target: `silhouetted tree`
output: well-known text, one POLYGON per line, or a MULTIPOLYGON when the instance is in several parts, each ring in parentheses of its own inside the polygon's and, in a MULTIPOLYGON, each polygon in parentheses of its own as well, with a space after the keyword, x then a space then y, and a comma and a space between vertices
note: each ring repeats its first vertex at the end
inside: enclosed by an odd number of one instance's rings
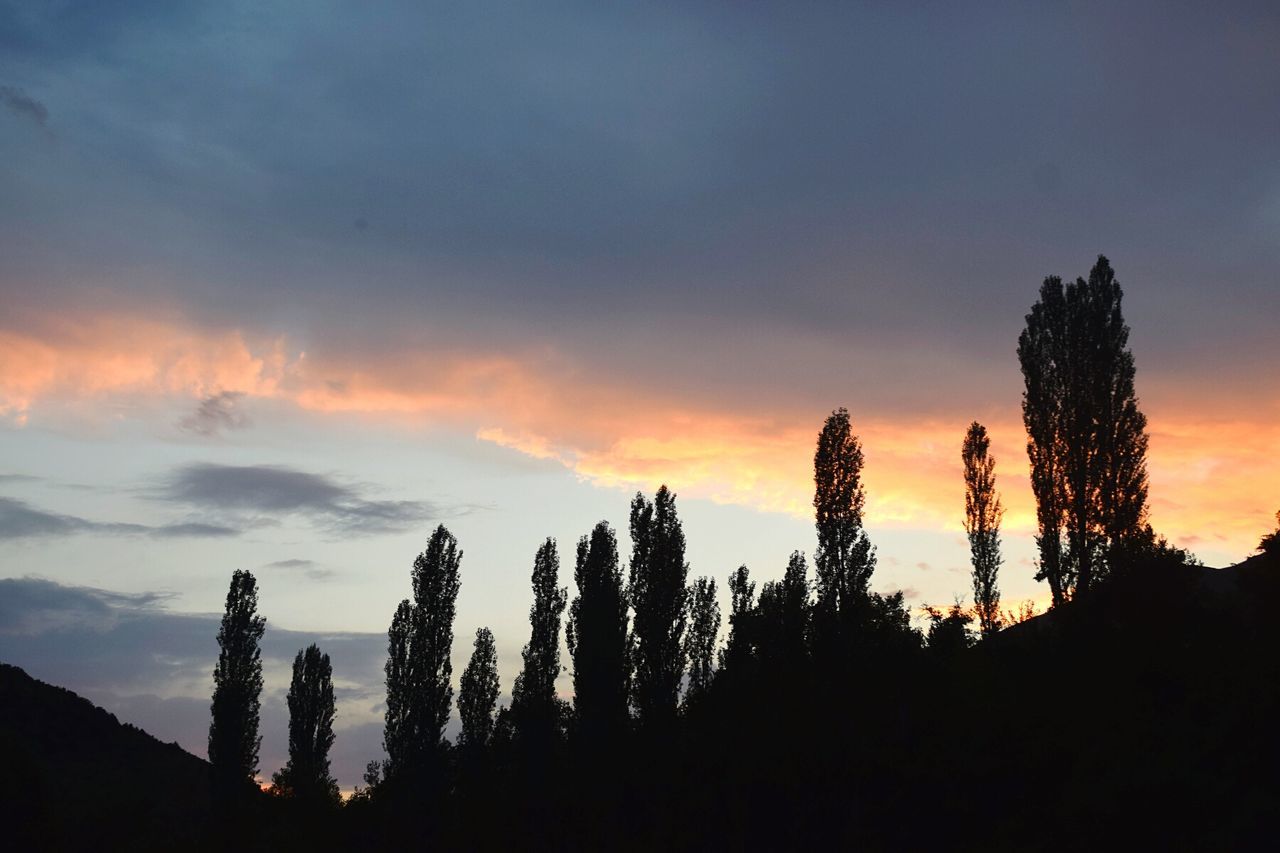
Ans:
POLYGON ((802 552, 796 551, 791 554, 782 580, 764 583, 751 627, 757 655, 769 673, 775 676, 785 673, 789 677, 796 677, 803 669, 806 662, 810 607, 806 560, 802 552))
POLYGON ((459 710, 461 720, 460 747, 473 752, 485 749, 488 745, 493 731, 495 707, 500 691, 496 650, 493 634, 486 626, 476 630, 473 653, 460 679, 459 710))
POLYGON ((515 681, 512 693, 512 708, 518 736, 527 742, 547 743, 553 738, 558 722, 558 707, 556 702, 555 681, 560 672, 559 653, 561 618, 566 605, 567 589, 557 587, 559 560, 555 541, 549 537, 536 552, 532 577, 534 600, 530 610, 531 637, 523 651, 523 668, 515 681))
POLYGON ((1277 530, 1263 536, 1259 544, 1259 551, 1270 556, 1280 556, 1280 511, 1276 512, 1277 530))
POLYGON ((686 583, 688 567, 684 560, 685 538, 676 510, 674 494, 664 486, 660 487, 652 504, 638 492, 631 505, 630 528, 633 545, 633 554, 630 569, 630 599, 635 612, 632 644, 635 664, 634 681, 635 701, 643 725, 665 725, 674 719, 679 686, 685 669, 686 583))
POLYGON ((984 426, 975 421, 969 427, 962 446, 962 457, 966 490, 965 507, 966 511, 965 524, 971 551, 974 608, 983 636, 989 635, 1000 627, 999 613, 1000 597, 998 586, 998 572, 1001 562, 999 529, 1003 513, 1000 498, 995 488, 995 459, 988 453, 990 441, 984 426))
POLYGON ((967 627, 973 622, 973 616, 965 611, 959 603, 954 603, 946 613, 930 605, 924 608, 930 621, 926 641, 930 652, 949 657, 970 646, 972 641, 967 627))
POLYGON ((416 694, 421 692, 417 682, 421 679, 412 651, 415 636, 422 636, 418 611, 411 601, 404 599, 398 605, 388 632, 388 658, 385 665, 386 705, 383 746, 387 755, 385 773, 389 776, 413 765, 420 750, 420 741, 415 730, 420 713, 414 706, 416 694))
POLYGON ((715 649, 721 621, 721 617, 714 579, 702 577, 696 579, 688 592, 690 614, 686 639, 686 654, 689 664, 689 677, 685 702, 694 702, 709 689, 714 676, 715 649))
POLYGON ((736 674, 740 673, 750 660, 753 654, 753 640, 750 626, 755 605, 754 601, 756 585, 750 581, 748 567, 742 564, 734 573, 729 576, 728 587, 731 596, 730 627, 729 635, 724 649, 720 653, 720 669, 736 674))
POLYGON ((859 440, 852 432, 848 411, 841 406, 828 417, 819 435, 814 459, 815 481, 815 506, 818 547, 815 553, 816 583, 816 616, 823 643, 834 644, 838 635, 848 633, 847 623, 854 619, 860 604, 867 594, 868 583, 875 567, 875 552, 861 524, 865 498, 861 478, 863 453, 859 440))
POLYGON ((286 766, 273 775, 273 784, 279 792, 305 802, 336 805, 339 801, 338 783, 330 774, 329 751, 334 741, 335 702, 330 658, 312 643, 296 655, 293 665, 291 685, 287 697, 289 713, 289 758, 286 766))
POLYGON ((389 631, 389 654, 386 666, 387 703, 383 746, 388 754, 386 773, 388 777, 425 770, 441 747, 452 698, 450 653, 452 645, 456 599, 460 586, 459 567, 462 555, 452 534, 442 524, 433 533, 426 550, 415 559, 411 575, 414 601, 403 600, 398 607, 389 631))
POLYGON ((217 786, 228 795, 240 786, 253 783, 258 767, 261 738, 259 734, 260 700, 263 683, 260 642, 265 630, 265 618, 257 614, 257 582, 250 572, 237 570, 233 574, 217 639, 220 651, 213 677, 212 717, 208 741, 208 753, 217 786))
POLYGON ((1036 579, 1049 583, 1054 606, 1060 605, 1068 599, 1075 584, 1074 571, 1066 557, 1062 536, 1066 510, 1065 473, 1067 467, 1062 409, 1066 379, 1061 365, 1065 364, 1068 345, 1066 334, 1067 312, 1065 294, 1060 277, 1050 276, 1045 279, 1040 291, 1040 298, 1026 318, 1027 327, 1019 337, 1018 354, 1024 378, 1023 417, 1028 436, 1027 449, 1031 467, 1031 483, 1037 506, 1037 543, 1039 558, 1036 579))
POLYGON ((1100 255, 1089 276, 1065 287, 1057 276, 1046 278, 1019 340, 1018 354, 1025 382, 1023 409, 1039 520, 1040 577, 1049 581, 1055 604, 1060 604, 1104 575, 1132 543, 1142 544, 1147 511, 1146 418, 1139 410, 1134 388, 1134 359, 1127 347, 1129 330, 1121 314, 1122 291, 1106 258, 1100 255))
POLYGON ((614 531, 602 520, 594 528, 589 537, 584 536, 578 541, 575 568, 575 583, 579 593, 570 606, 567 639, 573 661, 574 707, 580 732, 589 739, 607 738, 621 731, 628 720, 627 695, 629 685, 628 626, 627 606, 614 531))

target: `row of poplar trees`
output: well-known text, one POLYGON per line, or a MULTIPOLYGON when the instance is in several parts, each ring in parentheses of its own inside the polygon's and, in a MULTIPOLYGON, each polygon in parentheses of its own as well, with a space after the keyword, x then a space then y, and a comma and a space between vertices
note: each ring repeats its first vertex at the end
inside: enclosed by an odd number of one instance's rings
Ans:
MULTIPOLYGON (((590 749, 637 729, 660 737, 722 677, 728 682, 820 662, 827 667, 863 652, 872 636, 919 643, 901 593, 883 596, 868 591, 877 556, 864 527, 863 449, 844 407, 829 416, 818 437, 814 460, 816 543, 812 584, 804 553, 793 552, 781 580, 764 583, 758 595, 745 565, 729 576, 730 628, 725 646, 717 649, 721 620, 715 579, 690 580, 675 494, 663 485, 652 499, 637 493, 630 506, 631 553, 625 580, 614 530, 603 520, 577 542, 574 558, 575 599, 559 583, 560 560, 556 540, 546 539, 534 555, 529 639, 508 705, 500 709, 496 646, 489 628, 477 630, 470 660, 459 681, 460 755, 475 757, 499 743, 538 753, 569 737, 590 749), (556 696, 565 609, 573 685, 572 705, 556 696)), ((1023 407, 1038 522, 1039 579, 1048 581, 1056 607, 1103 580, 1132 548, 1151 547, 1154 537, 1146 520, 1146 431, 1134 392, 1134 363, 1120 309, 1121 291, 1107 260, 1100 256, 1089 277, 1064 287, 1059 277, 1046 278, 1017 348, 1025 380, 1023 407)), ((412 785, 440 776, 451 748, 444 735, 454 696, 451 657, 462 553, 454 536, 440 525, 412 566, 412 596, 397 606, 389 631, 383 761, 369 764, 366 790, 412 785)), ((220 632, 208 755, 225 784, 254 778, 258 761, 258 720, 262 675, 258 643, 265 629, 251 573, 234 573, 220 632)), ((983 637, 1001 629, 999 584, 1001 506, 986 427, 974 421, 962 440, 966 529, 971 547, 973 612, 931 613, 930 645, 949 635, 967 645, 969 621, 976 620, 983 637)), ((277 793, 324 802, 338 798, 328 762, 334 712, 330 659, 313 646, 297 653, 290 692, 289 764, 273 777, 277 793)))

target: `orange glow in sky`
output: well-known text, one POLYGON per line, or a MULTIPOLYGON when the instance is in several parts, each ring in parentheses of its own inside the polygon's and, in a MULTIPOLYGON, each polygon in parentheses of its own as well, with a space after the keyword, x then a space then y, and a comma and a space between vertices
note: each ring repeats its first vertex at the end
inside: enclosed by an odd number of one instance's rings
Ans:
MULTIPOLYGON (((856 410, 856 401, 838 401, 805 412, 713 411, 684 400, 661 399, 639 391, 586 384, 551 353, 539 352, 520 358, 479 353, 425 351, 399 354, 393 363, 349 363, 331 353, 303 352, 281 336, 255 337, 236 331, 211 333, 178 323, 131 317, 104 317, 82 323, 64 322, 44 336, 0 331, 0 416, 20 427, 63 405, 83 414, 98 408, 120 414, 132 405, 159 398, 194 401, 220 391, 241 391, 247 398, 282 401, 319 416, 339 412, 410 424, 444 425, 534 457, 556 460, 592 485, 644 488, 670 482, 685 496, 807 517, 810 511, 812 445, 829 406, 849 404, 865 450, 869 524, 959 532, 964 498, 958 448, 971 413, 920 420, 893 419, 856 410)), ((1279 499, 1274 484, 1280 480, 1280 427, 1268 408, 1254 405, 1206 419, 1190 402, 1143 398, 1150 423, 1151 508, 1153 525, 1178 544, 1246 556, 1269 527, 1279 499)), ((1030 534, 1035 525, 1020 415, 1016 408, 988 421, 1009 533, 1030 534)))

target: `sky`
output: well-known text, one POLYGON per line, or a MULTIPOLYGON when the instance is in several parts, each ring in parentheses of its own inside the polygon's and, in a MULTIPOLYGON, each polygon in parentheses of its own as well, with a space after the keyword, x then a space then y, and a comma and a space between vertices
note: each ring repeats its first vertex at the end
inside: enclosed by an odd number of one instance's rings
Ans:
POLYGON ((293 653, 313 640, 333 655, 339 702, 334 770, 345 789, 380 752, 385 630, 432 528, 447 524, 464 550, 454 649, 454 675, 462 672, 477 627, 494 629, 505 695, 527 638, 533 552, 554 536, 571 595, 573 545, 601 518, 617 526, 625 555, 628 499, 665 482, 678 494, 692 576, 726 577, 743 562, 760 581, 781 576, 791 550, 813 551, 811 454, 825 415, 846 405, 866 453, 867 527, 880 555, 872 588, 904 591, 913 608, 971 597, 959 445, 971 420, 989 427, 1006 512, 1001 586, 1007 604, 1048 599, 1033 577, 1033 525, 1015 344, 1044 276, 1081 277, 1105 253, 1123 286, 1141 405, 1150 422, 1151 523, 1213 567, 1247 558, 1280 506, 1280 62, 1280 17, 1273 4, 1074 4, 642 3, 0 3, 0 659, 80 693, 162 738, 204 755, 217 621, 232 570, 254 571, 267 624, 262 766, 267 775, 287 758, 285 695, 293 653))

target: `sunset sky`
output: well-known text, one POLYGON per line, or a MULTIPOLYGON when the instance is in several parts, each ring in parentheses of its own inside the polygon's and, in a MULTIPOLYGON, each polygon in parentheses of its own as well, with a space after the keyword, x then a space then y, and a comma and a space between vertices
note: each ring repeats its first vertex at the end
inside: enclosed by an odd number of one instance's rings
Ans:
POLYGON ((678 493, 692 574, 724 579, 743 562, 760 581, 780 577, 792 549, 813 552, 811 453, 825 415, 846 405, 866 450, 867 528, 880 554, 873 589, 903 589, 914 606, 971 598, 959 446, 970 420, 988 425, 1007 511, 1001 584, 1008 605, 1048 595, 1033 579, 1033 524, 1015 343, 1044 275, 1081 276, 1105 253, 1123 285, 1141 405, 1150 420, 1151 523, 1213 567, 1248 557, 1280 504, 1280 16, 1272 4, 1215 4, 1175 13, 1167 4, 1081 4, 1056 12, 1012 4, 682 3, 11 3, 0 0, 0 659, 82 694, 162 738, 204 755, 217 620, 233 569, 254 570, 268 622, 262 770, 269 776, 286 758, 284 694, 293 652, 314 638, 333 654, 340 699, 334 771, 347 789, 380 749, 385 631, 431 528, 445 522, 465 551, 454 641, 456 677, 482 624, 496 634, 505 695, 528 637, 529 575, 539 541, 556 536, 570 593, 573 543, 603 518, 625 533, 629 496, 665 482, 678 493))

